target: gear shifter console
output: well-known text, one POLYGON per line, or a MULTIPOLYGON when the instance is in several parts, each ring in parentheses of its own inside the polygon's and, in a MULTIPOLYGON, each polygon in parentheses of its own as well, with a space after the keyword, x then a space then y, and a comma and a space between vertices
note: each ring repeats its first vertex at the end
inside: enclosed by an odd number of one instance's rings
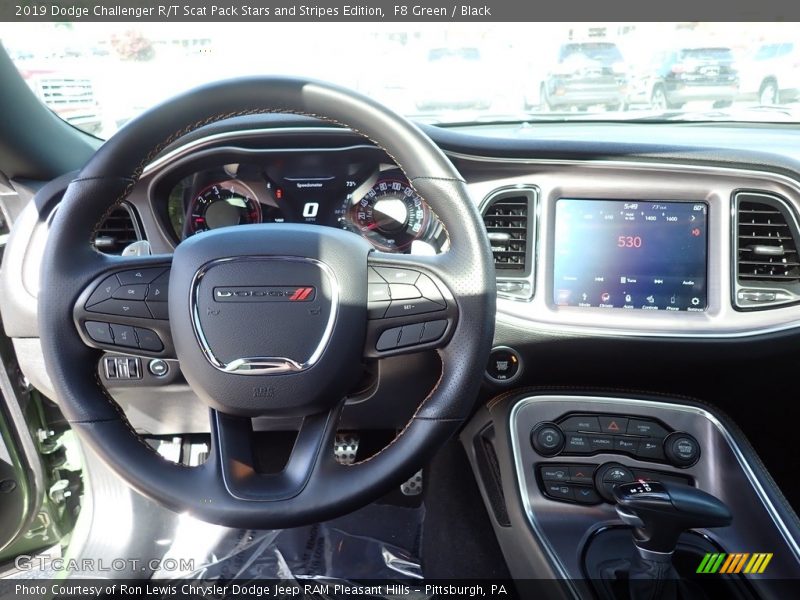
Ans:
POLYGON ((731 524, 732 516, 726 505, 714 496, 693 487, 678 484, 641 480, 636 482, 617 485, 613 490, 613 495, 617 503, 616 510, 623 522, 634 527, 634 542, 640 553, 652 559, 652 553, 671 554, 674 550, 681 534, 688 529, 724 527, 731 524))

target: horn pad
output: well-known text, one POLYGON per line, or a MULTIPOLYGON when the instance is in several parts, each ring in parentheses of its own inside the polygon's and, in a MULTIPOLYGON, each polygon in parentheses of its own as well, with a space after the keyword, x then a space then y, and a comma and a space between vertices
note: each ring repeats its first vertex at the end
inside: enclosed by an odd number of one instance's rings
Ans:
POLYGON ((227 413, 250 416, 299 416, 324 410, 339 401, 359 376, 366 324, 367 257, 371 246, 355 234, 321 226, 264 224, 215 230, 188 239, 176 248, 170 278, 169 315, 176 351, 187 380, 210 406, 227 413))

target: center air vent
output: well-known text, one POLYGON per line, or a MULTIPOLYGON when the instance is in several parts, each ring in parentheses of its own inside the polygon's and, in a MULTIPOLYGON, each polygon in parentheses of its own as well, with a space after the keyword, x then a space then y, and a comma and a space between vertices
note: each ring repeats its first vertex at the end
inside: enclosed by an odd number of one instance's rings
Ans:
POLYGON ((501 189, 491 194, 484 203, 483 212, 483 219, 491 245, 498 282, 498 292, 503 295, 517 299, 529 299, 532 294, 533 269, 532 260, 534 242, 536 189, 531 187, 501 189))
POLYGON ((800 299, 800 261, 797 242, 800 238, 796 219, 790 206, 782 199, 776 196, 758 193, 738 193, 735 199, 736 217, 736 305, 742 308, 752 308, 795 301, 800 299))
POLYGON ((93 240, 93 244, 98 251, 108 254, 120 254, 130 244, 142 239, 141 231, 132 208, 128 204, 124 203, 118 207, 106 218, 98 229, 93 240))

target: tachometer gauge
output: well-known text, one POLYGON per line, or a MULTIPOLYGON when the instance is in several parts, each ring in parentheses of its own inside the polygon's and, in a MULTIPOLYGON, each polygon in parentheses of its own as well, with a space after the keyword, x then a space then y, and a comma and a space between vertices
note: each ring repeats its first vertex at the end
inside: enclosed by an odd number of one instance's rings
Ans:
POLYGON ((186 236, 199 232, 217 228, 242 224, 261 222, 261 207, 252 190, 240 182, 231 180, 224 182, 215 183, 205 188, 194 197, 190 205, 188 217, 185 222, 186 236))
POLYGON ((359 232, 377 248, 382 250, 395 251, 406 250, 414 240, 420 239, 426 232, 430 221, 430 209, 408 183, 392 179, 381 179, 371 188, 364 197, 353 204, 348 199, 346 208, 340 212, 340 222, 343 227, 359 232))

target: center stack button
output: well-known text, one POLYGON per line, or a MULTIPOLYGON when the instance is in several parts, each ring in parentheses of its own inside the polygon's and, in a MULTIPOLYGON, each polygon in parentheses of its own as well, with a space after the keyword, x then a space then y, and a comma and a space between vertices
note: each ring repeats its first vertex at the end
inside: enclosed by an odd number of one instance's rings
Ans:
POLYGON ((565 441, 564 434, 555 423, 544 422, 537 425, 531 433, 531 443, 534 449, 541 455, 547 457, 556 455, 563 449, 565 441))

